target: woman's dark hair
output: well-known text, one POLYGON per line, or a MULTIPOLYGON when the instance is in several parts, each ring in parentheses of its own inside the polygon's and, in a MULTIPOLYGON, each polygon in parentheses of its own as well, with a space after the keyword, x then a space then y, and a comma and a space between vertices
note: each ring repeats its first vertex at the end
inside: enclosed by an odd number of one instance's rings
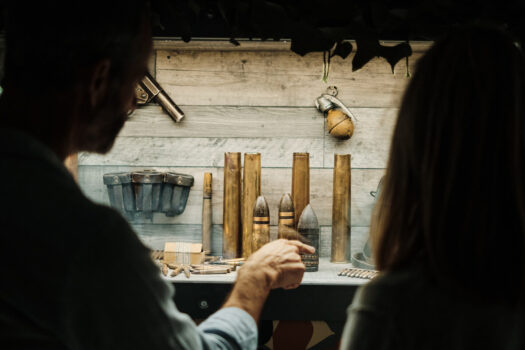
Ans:
POLYGON ((482 296, 512 301, 522 301, 525 294, 525 66, 523 54, 510 36, 497 29, 486 26, 468 26, 457 29, 433 45, 419 61, 414 75, 404 95, 393 137, 384 188, 372 221, 372 238, 377 266, 381 270, 394 270, 416 263, 427 264, 436 282, 482 296))
POLYGON ((3 84, 16 85, 30 89, 44 91, 48 89, 69 89, 74 82, 80 69, 103 59, 109 59, 111 63, 111 75, 118 77, 136 53, 137 39, 145 19, 149 16, 147 0, 116 0, 112 1, 91 0, 89 1, 39 1, 28 3, 21 1, 13 1, 8 4, 6 10, 6 45, 5 68, 3 84))

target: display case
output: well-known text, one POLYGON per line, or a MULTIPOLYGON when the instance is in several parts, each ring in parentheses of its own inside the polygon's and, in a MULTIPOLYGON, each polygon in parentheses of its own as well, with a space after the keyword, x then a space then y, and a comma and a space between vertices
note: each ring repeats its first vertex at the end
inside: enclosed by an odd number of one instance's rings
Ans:
MULTIPOLYGON (((399 62, 394 72, 383 59, 375 58, 358 71, 352 72, 351 59, 332 58, 328 83, 323 81, 323 53, 316 52, 301 56, 291 51, 289 41, 239 41, 239 47, 222 40, 193 40, 188 43, 175 40, 155 40, 149 67, 151 75, 184 113, 184 118, 177 123, 154 101, 139 107, 126 123, 110 153, 105 155, 83 153, 78 156, 78 181, 85 194, 97 202, 109 204, 111 196, 103 175, 113 173, 133 173, 147 169, 161 173, 179 173, 193 178, 183 211, 170 216, 161 210, 126 216, 142 241, 153 250, 163 250, 166 242, 203 243, 203 229, 210 233, 210 256, 223 256, 225 153, 234 151, 243 154, 260 154, 259 194, 264 196, 269 209, 269 240, 278 238, 279 205, 283 194, 292 194, 294 153, 307 154, 309 169, 309 203, 316 215, 319 227, 319 267, 317 272, 307 272, 300 287, 294 290, 273 290, 262 313, 262 320, 312 320, 344 323, 347 309, 357 288, 369 279, 339 276, 343 269, 352 267, 351 255, 362 253, 369 234, 370 218, 375 199, 371 194, 377 187, 386 167, 391 137, 402 93, 408 81, 406 73, 428 47, 429 43, 411 43, 413 52, 408 69, 404 60, 399 62), (349 200, 347 255, 333 261, 332 250, 334 191, 334 154, 346 154, 351 164, 351 181, 348 191, 349 200), (351 139, 338 139, 331 135, 323 114, 315 104, 316 99, 334 85, 338 92, 337 97, 351 112, 356 119, 351 139), (211 174, 211 193, 205 190, 205 173, 211 174), (209 210, 203 215, 203 202, 209 210)), ((163 277, 176 286, 176 303, 179 309, 198 319, 205 318, 220 307, 235 280, 236 271, 228 274, 163 277)))

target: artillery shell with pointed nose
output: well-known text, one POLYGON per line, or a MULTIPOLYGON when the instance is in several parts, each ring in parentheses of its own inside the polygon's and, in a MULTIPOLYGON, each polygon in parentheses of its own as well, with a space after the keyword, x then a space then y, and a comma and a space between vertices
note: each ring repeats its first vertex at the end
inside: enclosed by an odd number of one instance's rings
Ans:
POLYGON ((278 238, 293 239, 298 239, 297 235, 294 229, 294 210, 293 201, 290 194, 284 194, 281 198, 279 206, 278 232, 278 238))
POLYGON ((306 272, 311 272, 318 271, 319 263, 319 257, 318 253, 319 249, 319 225, 317 217, 313 209, 309 203, 303 211, 299 219, 297 228, 301 241, 306 244, 313 246, 315 249, 315 254, 301 254, 301 258, 306 268, 306 272))
POLYGON ((268 205, 264 196, 259 196, 256 200, 253 210, 252 243, 252 251, 254 252, 270 241, 270 217, 268 205))

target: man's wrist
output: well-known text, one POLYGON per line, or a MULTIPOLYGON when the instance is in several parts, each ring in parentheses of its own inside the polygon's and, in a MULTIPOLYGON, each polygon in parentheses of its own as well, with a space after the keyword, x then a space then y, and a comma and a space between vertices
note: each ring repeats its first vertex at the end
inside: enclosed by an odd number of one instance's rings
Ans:
POLYGON ((258 269, 246 269, 246 265, 238 270, 239 272, 237 280, 228 299, 223 307, 237 307, 249 313, 254 319, 257 322, 259 318, 262 308, 267 298, 271 288, 272 281, 269 275, 264 271, 264 268, 258 269))

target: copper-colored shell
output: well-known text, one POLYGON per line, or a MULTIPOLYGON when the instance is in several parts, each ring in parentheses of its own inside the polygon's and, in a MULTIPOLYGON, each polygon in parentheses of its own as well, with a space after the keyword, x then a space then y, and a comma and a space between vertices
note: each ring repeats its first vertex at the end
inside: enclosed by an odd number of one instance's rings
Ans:
POLYGON ((342 111, 333 109, 333 110, 328 111, 327 118, 327 128, 330 134, 335 137, 339 139, 348 139, 352 136, 354 129, 354 125, 351 119, 345 114, 342 111))

